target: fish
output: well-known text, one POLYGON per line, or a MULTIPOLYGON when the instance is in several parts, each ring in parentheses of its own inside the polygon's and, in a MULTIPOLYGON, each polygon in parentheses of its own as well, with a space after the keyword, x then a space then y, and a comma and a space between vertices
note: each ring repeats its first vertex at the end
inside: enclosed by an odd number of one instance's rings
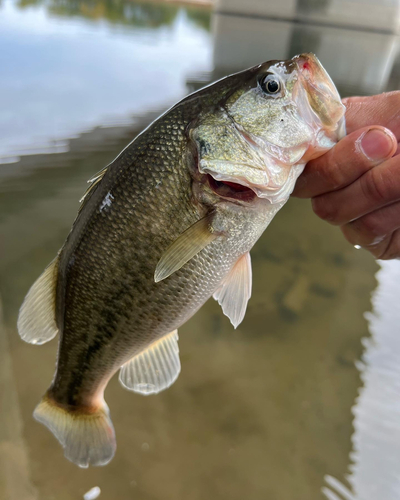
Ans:
POLYGON ((210 297, 214 297, 235 328, 244 318, 252 287, 251 249, 289 197, 306 163, 332 148, 345 134, 344 106, 333 82, 315 55, 302 54, 285 61, 272 60, 228 76, 184 98, 162 115, 140 134, 107 166, 91 179, 71 230, 58 254, 28 291, 19 312, 18 331, 23 341, 40 345, 59 335, 56 370, 51 385, 34 411, 34 418, 49 428, 61 444, 66 458, 81 467, 105 465, 113 458, 116 448, 115 433, 103 392, 112 376, 119 370, 119 380, 126 389, 142 395, 156 394, 172 386, 181 371, 177 331, 210 297))

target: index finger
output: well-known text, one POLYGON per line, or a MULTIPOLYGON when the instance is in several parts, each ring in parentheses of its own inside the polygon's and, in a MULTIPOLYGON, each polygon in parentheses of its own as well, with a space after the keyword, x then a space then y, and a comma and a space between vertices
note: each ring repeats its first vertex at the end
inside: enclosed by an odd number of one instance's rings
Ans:
POLYGON ((343 103, 346 107, 346 115, 345 113, 347 133, 349 134, 360 128, 372 125, 380 125, 391 130, 399 142, 400 136, 400 91, 395 91, 372 96, 360 97, 351 97, 343 99, 343 103))

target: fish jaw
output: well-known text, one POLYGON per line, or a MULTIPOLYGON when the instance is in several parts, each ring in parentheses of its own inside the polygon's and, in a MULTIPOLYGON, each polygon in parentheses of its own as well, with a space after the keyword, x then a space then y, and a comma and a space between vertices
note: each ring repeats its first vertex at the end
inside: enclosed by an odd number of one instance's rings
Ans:
POLYGON ((340 96, 332 80, 316 56, 311 53, 297 56, 293 58, 296 63, 298 75, 297 81, 294 87, 293 96, 300 113, 314 133, 314 141, 311 143, 305 156, 306 161, 320 156, 346 135, 345 118, 345 107, 341 101, 340 96))
MULTIPOLYGON (((281 81, 285 91, 280 99, 262 96, 258 87, 252 88, 224 104, 220 113, 218 126, 225 131, 224 140, 217 139, 215 134, 210 134, 206 130, 210 125, 203 121, 193 138, 197 141, 199 157, 198 166, 200 173, 211 175, 216 181, 234 183, 248 187, 259 197, 274 203, 285 201, 293 190, 296 181, 308 161, 321 155, 333 147, 336 142, 345 135, 344 106, 341 102, 337 90, 329 76, 314 54, 302 54, 288 61, 276 61, 261 71, 261 75, 266 73, 274 75, 281 81), (226 146, 219 145, 217 141, 230 143, 231 155, 227 157, 226 146), (265 111, 264 128, 260 116, 265 111), (235 145, 230 139, 235 138, 235 145)), ((213 124, 215 132, 215 117, 213 124)))
MULTIPOLYGON (((265 199, 274 204, 287 200, 294 188, 295 182, 304 169, 305 165, 301 160, 308 148, 303 144, 284 151, 277 149, 271 144, 266 145, 258 144, 257 138, 251 138, 247 134, 242 137, 243 142, 253 154, 254 159, 252 163, 242 163, 238 161, 212 160, 200 159, 198 166, 199 172, 203 174, 209 174, 216 182, 238 186, 236 190, 240 192, 240 186, 250 189, 258 198, 265 199)), ((245 197, 251 201, 252 197, 245 197)))

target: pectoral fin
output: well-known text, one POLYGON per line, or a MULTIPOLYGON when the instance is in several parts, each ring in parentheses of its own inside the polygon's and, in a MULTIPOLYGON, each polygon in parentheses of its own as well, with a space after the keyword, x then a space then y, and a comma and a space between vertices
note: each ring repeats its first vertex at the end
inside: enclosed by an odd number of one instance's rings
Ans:
POLYGON ((181 366, 179 357, 178 336, 177 329, 152 344, 146 349, 126 363, 121 368, 119 378, 120 382, 125 388, 144 395, 156 394, 172 385, 179 375, 181 366))
POLYGON ((191 226, 173 242, 161 257, 156 267, 154 278, 155 282, 161 281, 169 276, 179 269, 215 239, 218 235, 212 230, 211 225, 213 214, 211 213, 191 226))
POLYGON ((224 314, 228 317, 235 328, 241 323, 245 315, 248 301, 251 297, 252 281, 251 257, 249 251, 238 260, 224 280, 222 284, 216 291, 212 297, 221 305, 224 314))

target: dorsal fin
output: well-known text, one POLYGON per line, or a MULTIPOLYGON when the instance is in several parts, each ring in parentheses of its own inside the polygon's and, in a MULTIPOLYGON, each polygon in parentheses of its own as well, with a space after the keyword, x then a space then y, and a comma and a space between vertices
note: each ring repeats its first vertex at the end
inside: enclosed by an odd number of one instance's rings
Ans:
POLYGON ((93 177, 87 181, 90 184, 84 193, 81 199, 79 200, 81 204, 78 212, 80 212, 85 204, 92 194, 97 186, 103 178, 107 171, 108 167, 108 165, 102 169, 93 177))
POLYGON ((248 301, 250 299, 252 287, 252 273, 250 253, 248 252, 240 257, 213 296, 221 306, 224 314, 228 317, 235 328, 241 323, 245 315, 248 301))
POLYGON ((20 336, 26 342, 34 344, 42 344, 49 341, 57 335, 58 331, 55 312, 56 306, 56 291, 58 264, 58 257, 56 257, 49 265, 32 286, 28 292, 20 308, 17 325, 20 336))
POLYGON ((154 342, 146 349, 123 365, 120 371, 119 380, 124 387, 135 392, 146 395, 152 394, 156 394, 172 385, 179 375, 181 366, 179 356, 178 338, 177 329, 169 334, 154 342))

